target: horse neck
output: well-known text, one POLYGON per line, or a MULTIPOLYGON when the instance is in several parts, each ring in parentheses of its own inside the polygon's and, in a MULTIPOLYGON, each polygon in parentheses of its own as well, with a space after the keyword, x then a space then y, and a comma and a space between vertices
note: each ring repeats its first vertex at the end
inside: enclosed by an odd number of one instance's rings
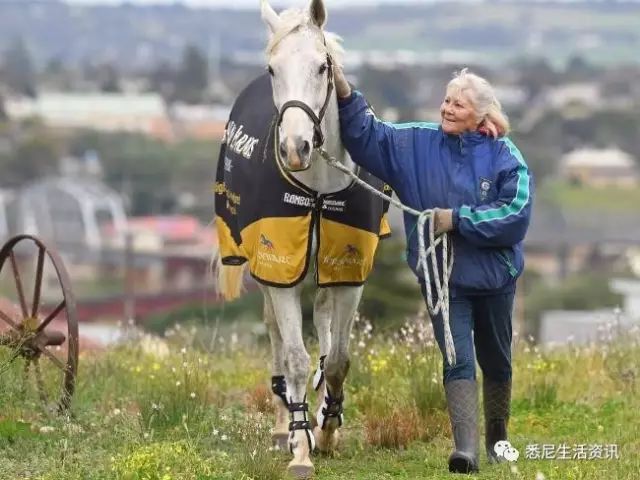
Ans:
MULTIPOLYGON (((294 173, 295 178, 312 190, 322 194, 332 193, 345 189, 351 182, 351 178, 326 162, 317 151, 313 151, 310 169, 303 172, 294 173)), ((324 148, 329 154, 351 170, 355 171, 355 165, 349 156, 341 142, 337 98, 334 90, 322 123, 322 128, 325 138, 324 148)))

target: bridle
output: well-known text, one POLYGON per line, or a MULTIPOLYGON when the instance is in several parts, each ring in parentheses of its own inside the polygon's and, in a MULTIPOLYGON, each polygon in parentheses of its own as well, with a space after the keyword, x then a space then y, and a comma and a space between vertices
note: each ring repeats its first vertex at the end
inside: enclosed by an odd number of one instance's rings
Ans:
MULTIPOLYGON (((299 108, 304 111, 314 124, 313 148, 318 149, 324 145, 325 139, 321 126, 324 117, 329 105, 332 95, 334 87, 333 66, 333 61, 331 55, 327 52, 326 56, 328 80, 326 97, 323 105, 320 110, 318 115, 304 102, 297 100, 291 100, 284 103, 279 111, 275 127, 275 132, 274 147, 276 159, 282 168, 290 172, 298 172, 306 170, 312 166, 310 162, 306 167, 298 169, 292 169, 285 164, 280 155, 279 142, 280 144, 279 131, 285 111, 290 108, 299 108)), ((323 41, 326 48, 326 40, 323 36, 323 41)))

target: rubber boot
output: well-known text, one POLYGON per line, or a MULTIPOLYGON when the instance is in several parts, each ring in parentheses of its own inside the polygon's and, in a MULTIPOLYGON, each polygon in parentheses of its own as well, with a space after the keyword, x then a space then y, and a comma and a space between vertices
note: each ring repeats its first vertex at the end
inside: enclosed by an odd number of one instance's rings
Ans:
POLYGON ((512 385, 511 380, 504 382, 496 382, 484 377, 483 382, 483 397, 485 421, 485 443, 487 455, 489 463, 499 463, 506 460, 497 454, 493 448, 498 441, 507 440, 507 429, 510 412, 510 406, 512 385))
POLYGON ((464 379, 450 381, 445 384, 445 390, 455 447, 455 451, 449 456, 449 471, 455 473, 469 473, 478 472, 479 468, 478 463, 478 394, 476 381, 464 379))

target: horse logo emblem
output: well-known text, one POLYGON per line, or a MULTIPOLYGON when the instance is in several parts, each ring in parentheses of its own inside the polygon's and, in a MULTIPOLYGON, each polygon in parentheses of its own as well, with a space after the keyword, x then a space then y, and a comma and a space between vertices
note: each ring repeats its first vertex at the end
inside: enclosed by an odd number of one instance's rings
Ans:
POLYGON ((347 256, 356 257, 361 257, 361 253, 357 247, 351 244, 347 244, 345 248, 345 252, 347 256))
POLYGON ((264 234, 260 234, 260 244, 270 251, 273 251, 275 247, 274 246, 273 242, 267 238, 264 234))

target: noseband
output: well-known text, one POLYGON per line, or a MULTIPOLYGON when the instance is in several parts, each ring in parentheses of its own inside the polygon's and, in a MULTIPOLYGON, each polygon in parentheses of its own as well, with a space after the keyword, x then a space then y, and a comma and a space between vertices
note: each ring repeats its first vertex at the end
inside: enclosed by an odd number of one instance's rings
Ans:
MULTIPOLYGON (((278 113, 278 116, 275 128, 275 155, 277 160, 282 167, 289 171, 303 171, 309 169, 310 163, 307 167, 293 170, 285 165, 280 155, 279 142, 279 131, 285 111, 290 108, 299 108, 303 110, 311 120, 314 125, 313 147, 316 149, 324 145, 325 139, 322 131, 321 124, 329 105, 334 87, 333 66, 333 60, 329 53, 327 53, 327 68, 328 80, 326 97, 323 105, 320 110, 318 115, 304 102, 297 100, 293 100, 285 102, 278 113)), ((325 46, 327 41, 323 39, 325 46)))

